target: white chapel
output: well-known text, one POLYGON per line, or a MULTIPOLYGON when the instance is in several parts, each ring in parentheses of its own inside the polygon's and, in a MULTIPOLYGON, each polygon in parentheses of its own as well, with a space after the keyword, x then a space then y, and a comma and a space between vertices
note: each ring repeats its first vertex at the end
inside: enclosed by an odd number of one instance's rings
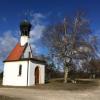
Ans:
POLYGON ((44 84, 45 82, 45 60, 39 57, 33 56, 32 52, 31 45, 29 42, 30 32, 32 25, 27 20, 23 20, 25 21, 21 22, 20 27, 21 37, 20 35, 20 40, 13 49, 5 60, 4 62, 4 66, 3 81, 3 85, 8 86, 32 86, 36 84, 44 84))

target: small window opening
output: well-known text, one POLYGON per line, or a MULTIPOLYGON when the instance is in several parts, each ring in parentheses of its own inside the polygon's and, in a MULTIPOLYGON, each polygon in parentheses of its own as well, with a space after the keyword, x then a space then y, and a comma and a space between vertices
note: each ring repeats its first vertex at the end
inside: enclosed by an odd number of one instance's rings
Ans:
POLYGON ((19 66, 19 71, 18 76, 21 76, 22 72, 22 65, 19 66))

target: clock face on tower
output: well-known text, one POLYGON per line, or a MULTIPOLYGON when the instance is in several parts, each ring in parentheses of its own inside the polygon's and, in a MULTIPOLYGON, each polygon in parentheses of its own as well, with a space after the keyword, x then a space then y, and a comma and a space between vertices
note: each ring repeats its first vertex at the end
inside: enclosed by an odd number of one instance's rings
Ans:
POLYGON ((30 32, 32 26, 29 21, 25 20, 21 22, 20 26, 21 36, 29 36, 29 32, 30 32))

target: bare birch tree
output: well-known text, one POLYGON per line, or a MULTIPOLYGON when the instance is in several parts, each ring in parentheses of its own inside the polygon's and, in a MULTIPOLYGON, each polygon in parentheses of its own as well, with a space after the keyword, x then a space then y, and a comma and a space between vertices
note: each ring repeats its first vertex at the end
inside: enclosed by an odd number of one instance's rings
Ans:
POLYGON ((62 66, 63 64, 64 72, 64 83, 66 83, 68 79, 68 73, 73 63, 73 59, 82 59, 83 56, 84 58, 87 53, 88 55, 91 50, 91 45, 87 42, 88 36, 91 32, 89 25, 89 24, 88 20, 86 20, 82 13, 78 13, 75 18, 74 17, 72 21, 67 19, 66 17, 63 22, 55 24, 56 25, 52 25, 48 27, 47 28, 44 32, 44 34, 42 40, 43 42, 44 40, 44 45, 46 45, 48 47, 49 53, 52 58, 56 63, 56 61, 59 62, 62 66), (83 44, 84 42, 85 46, 84 48, 83 44))

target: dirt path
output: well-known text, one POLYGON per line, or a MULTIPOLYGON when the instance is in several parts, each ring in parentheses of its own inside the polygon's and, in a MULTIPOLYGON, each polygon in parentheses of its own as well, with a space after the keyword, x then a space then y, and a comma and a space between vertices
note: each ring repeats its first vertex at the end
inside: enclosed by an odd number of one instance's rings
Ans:
POLYGON ((71 91, 73 92, 69 91, 64 91, 48 90, 42 90, 34 89, 18 88, 0 88, 0 95, 3 94, 1 95, 5 95, 13 97, 21 98, 25 100, 100 100, 100 88, 97 89, 92 91, 87 91, 89 90, 83 91, 71 91))

